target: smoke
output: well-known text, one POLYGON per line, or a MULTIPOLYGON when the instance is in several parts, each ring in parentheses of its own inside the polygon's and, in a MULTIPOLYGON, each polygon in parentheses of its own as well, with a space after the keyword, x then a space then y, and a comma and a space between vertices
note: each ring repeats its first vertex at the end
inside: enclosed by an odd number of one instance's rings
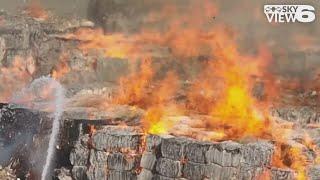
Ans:
POLYGON ((300 0, 298 2, 294 2, 287 0, 282 1, 268 0, 255 1, 245 0, 238 1, 226 0, 224 1, 218 1, 219 10, 219 14, 216 18, 216 22, 222 22, 229 25, 238 32, 238 41, 242 51, 246 53, 255 53, 257 47, 262 45, 268 48, 272 52, 274 61, 271 65, 272 73, 288 79, 294 79, 307 86, 311 82, 314 80, 320 68, 319 57, 320 47, 320 43, 319 39, 315 39, 320 35, 320 26, 319 15, 317 11, 320 7, 320 5, 314 1, 300 0), (314 6, 316 10, 316 20, 311 23, 289 23, 279 24, 269 23, 263 11, 263 4, 305 4, 314 6))
MULTIPOLYGON (((303 48, 297 41, 311 37, 316 37, 320 35, 320 24, 317 19, 314 23, 304 24, 299 23, 283 24, 269 24, 263 10, 263 5, 268 4, 297 4, 289 0, 284 0, 280 2, 275 0, 262 0, 258 1, 246 0, 237 1, 231 0, 207 0, 203 1, 191 0, 174 0, 170 1, 152 0, 147 1, 139 0, 132 2, 125 1, 121 2, 116 2, 113 0, 95 0, 89 2, 89 10, 88 12, 89 18, 99 23, 104 23, 109 25, 110 21, 110 26, 104 27, 109 30, 113 28, 117 30, 126 31, 129 29, 137 29, 150 26, 149 20, 160 11, 166 10, 168 19, 162 18, 159 24, 165 24, 167 20, 177 19, 180 15, 188 15, 188 19, 192 19, 196 16, 201 15, 199 21, 206 22, 208 26, 221 23, 231 27, 241 34, 239 37, 243 45, 250 49, 254 49, 256 44, 263 43, 287 49, 303 48), (209 4, 207 3, 216 5, 217 15, 213 9, 203 5, 209 4), (196 8, 201 8, 199 14, 195 14, 196 8), (119 24, 117 28, 111 24, 119 24)), ((307 0, 299 0, 298 4, 303 4, 313 5, 317 11, 320 7, 319 3, 307 0)))
MULTIPOLYGON (((307 86, 311 83, 320 71, 319 55, 320 49, 320 40, 315 37, 320 37, 320 26, 318 14, 316 14, 316 21, 311 23, 289 23, 279 24, 269 23, 263 11, 263 6, 267 4, 305 4, 315 6, 316 12, 320 7, 319 3, 313 1, 301 0, 297 3, 287 0, 282 1, 268 0, 262 0, 258 1, 246 0, 237 1, 231 0, 207 0, 203 1, 189 0, 177 0, 169 1, 151 0, 149 1, 139 0, 132 2, 116 2, 112 0, 97 0, 89 2, 89 9, 88 13, 89 17, 107 31, 130 33, 142 31, 150 29, 160 31, 170 31, 168 24, 172 23, 182 25, 187 29, 197 28, 210 29, 210 27, 218 26, 222 24, 231 30, 231 36, 236 38, 240 53, 257 55, 261 47, 269 49, 272 53, 274 61, 270 66, 269 71, 280 78, 293 79, 307 86)), ((183 27, 176 30, 182 36, 183 27)), ((197 46, 197 44, 187 44, 187 46, 197 46)), ((183 53, 190 53, 186 51, 183 53)))
MULTIPOLYGON (((275 0, 262 0, 258 1, 246 0, 237 1, 231 0, 207 0, 203 1, 191 0, 173 0, 169 1, 155 0, 118 1, 114 0, 71 0, 67 1, 59 0, 1 0, 0 5, 4 10, 13 11, 27 5, 34 1, 38 2, 46 9, 51 11, 55 14, 64 16, 73 15, 89 18, 104 28, 109 31, 118 31, 127 32, 138 31, 145 28, 158 28, 161 30, 166 30, 166 22, 174 20, 178 22, 180 18, 193 20, 196 17, 202 17, 196 20, 204 22, 205 26, 214 26, 218 24, 224 24, 229 27, 235 32, 241 52, 254 54, 258 52, 258 47, 263 46, 267 46, 274 55, 275 63, 271 65, 273 73, 288 77, 302 81, 308 81, 313 80, 320 70, 320 64, 318 60, 320 48, 320 42, 319 38, 314 38, 320 36, 320 25, 317 13, 315 22, 306 24, 300 23, 270 24, 267 20, 263 11, 263 5, 267 4, 307 4, 315 7, 316 11, 320 8, 320 5, 314 1, 306 0, 301 0, 297 3, 288 0, 284 0, 280 2, 275 0), (167 11, 167 17, 157 16, 162 11, 167 11), (203 4, 214 4, 216 8, 212 9, 203 4)), ((195 27, 199 25, 199 22, 193 21, 195 27)))

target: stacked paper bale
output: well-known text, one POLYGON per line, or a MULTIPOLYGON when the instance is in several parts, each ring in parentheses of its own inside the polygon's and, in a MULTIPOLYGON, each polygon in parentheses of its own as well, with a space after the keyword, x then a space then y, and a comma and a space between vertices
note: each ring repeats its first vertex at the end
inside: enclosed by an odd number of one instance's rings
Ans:
MULTIPOLYGON (((208 142, 201 142, 190 139, 170 136, 162 136, 148 135, 146 139, 146 146, 145 151, 142 156, 141 163, 142 170, 138 177, 139 180, 157 180, 190 179, 194 180, 211 179, 257 179, 266 171, 270 172, 269 167, 270 167, 271 159, 274 150, 272 144, 265 142, 257 142, 245 144, 241 144, 231 141, 220 142, 216 143, 208 142)), ((282 171, 284 179, 288 179, 292 178, 292 172, 275 169, 271 172, 276 178, 280 177, 278 174, 282 171)))
POLYGON ((141 155, 140 151, 142 142, 142 134, 133 127, 106 126, 101 129, 96 131, 90 138, 88 135, 83 136, 80 141, 73 150, 70 155, 70 160, 73 166, 72 173, 74 179, 87 179, 92 180, 97 179, 120 180, 129 180, 136 179, 136 175, 139 169, 139 166, 141 155))

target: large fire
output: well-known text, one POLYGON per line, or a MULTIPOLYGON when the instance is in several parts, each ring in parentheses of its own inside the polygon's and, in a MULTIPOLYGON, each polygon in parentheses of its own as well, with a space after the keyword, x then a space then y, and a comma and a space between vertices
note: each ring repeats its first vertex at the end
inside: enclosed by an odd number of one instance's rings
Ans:
MULTIPOLYGON (((290 125, 283 125, 268 115, 271 101, 276 94, 276 81, 266 70, 272 59, 271 53, 263 47, 258 49, 256 53, 249 55, 241 52, 237 44, 237 33, 229 27, 219 24, 208 27, 208 22, 203 21, 210 16, 216 16, 217 8, 205 0, 189 9, 188 13, 179 13, 175 7, 168 6, 162 11, 151 14, 147 21, 153 22, 166 21, 168 25, 165 31, 150 29, 144 29, 135 34, 107 33, 101 30, 81 29, 72 34, 67 35, 66 38, 80 40, 79 48, 85 53, 98 50, 108 57, 123 59, 132 57, 132 66, 140 66, 124 77, 120 78, 118 90, 112 99, 105 100, 104 104, 123 104, 136 106, 145 110, 142 124, 146 133, 157 134, 171 134, 188 136, 204 140, 218 141, 229 140, 242 140, 247 138, 266 139, 275 143, 276 147, 273 162, 273 166, 293 168, 297 174, 297 179, 306 179, 306 167, 310 164, 304 152, 306 148, 318 154, 320 151, 307 135, 303 135, 301 143, 293 142, 291 138, 294 134, 294 127, 290 125), (187 77, 182 77, 177 70, 171 69, 159 76, 161 69, 154 64, 164 64, 169 61, 153 60, 152 52, 148 51, 148 46, 165 47, 169 49, 170 59, 177 59, 176 66, 192 69, 195 61, 199 69, 193 74, 187 77), (172 12, 172 17, 168 23, 167 13, 172 12), (260 82, 265 86, 256 89, 260 82), (254 97, 255 93, 263 97, 254 97)), ((31 76, 34 70, 27 69, 20 61, 15 61, 12 68, 0 69, 2 74, 14 73, 19 79, 27 76, 31 76)), ((62 56, 60 62, 51 74, 55 79, 59 79, 69 72, 70 68, 65 61, 66 57, 62 56)), ((3 82, 9 82, 6 78, 3 82)), ((42 17, 46 15, 38 14, 42 17)), ((320 161, 316 159, 316 164, 320 161)))
MULTIPOLYGON (((303 138, 303 145, 292 143, 293 127, 280 125, 268 115, 268 111, 272 97, 277 95, 275 78, 271 76, 266 69, 273 58, 266 48, 260 48, 255 55, 245 55, 240 52, 237 45, 237 33, 230 28, 223 25, 203 28, 203 14, 196 12, 192 18, 185 14, 178 13, 171 19, 167 30, 163 32, 147 29, 133 35, 113 34, 105 34, 100 30, 81 30, 67 37, 82 39, 80 48, 86 52, 93 49, 102 49, 105 55, 109 57, 147 59, 141 62, 140 68, 129 75, 120 79, 119 89, 112 101, 107 103, 126 104, 140 107, 146 110, 142 122, 146 132, 153 134, 172 134, 189 136, 205 140, 221 141, 226 140, 241 140, 247 138, 265 139, 277 142, 273 161, 274 166, 293 168, 297 174, 296 179, 306 179, 306 168, 308 162, 304 153, 304 147, 311 149, 315 152, 319 151, 308 138, 303 138), (204 55, 208 55, 204 61, 198 61, 201 68, 195 76, 187 80, 169 71, 165 77, 157 77, 157 69, 153 66, 152 56, 141 49, 148 45, 170 48, 172 56, 184 61, 176 62, 181 66, 193 66, 190 59, 204 55), (263 98, 259 100, 252 95, 254 87, 259 83, 260 79, 265 86, 257 90, 263 98), (187 101, 182 101, 177 98, 181 92, 185 95, 187 101), (272 130, 277 127, 277 131, 272 130)), ((174 7, 166 7, 162 12, 151 14, 149 21, 166 20, 165 12, 178 12, 174 7)), ((215 6, 206 7, 214 7, 211 12, 217 13, 215 6)))

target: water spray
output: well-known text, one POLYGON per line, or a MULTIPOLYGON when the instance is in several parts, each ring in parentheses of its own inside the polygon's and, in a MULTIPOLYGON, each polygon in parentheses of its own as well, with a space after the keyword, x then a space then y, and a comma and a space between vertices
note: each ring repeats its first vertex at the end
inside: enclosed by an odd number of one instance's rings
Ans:
POLYGON ((48 106, 44 105, 40 108, 51 108, 52 105, 54 110, 53 115, 54 117, 52 127, 52 131, 50 136, 49 143, 47 150, 46 160, 41 176, 41 180, 45 180, 50 170, 51 163, 55 153, 55 148, 60 128, 60 119, 62 115, 65 97, 65 91, 61 84, 57 81, 49 77, 41 77, 36 79, 31 83, 29 87, 24 89, 14 97, 12 101, 20 104, 24 104, 23 99, 28 99, 26 103, 30 103, 30 99, 33 101, 37 101, 41 100, 46 102, 48 106), (43 90, 49 91, 52 97, 41 96, 43 90))
POLYGON ((50 165, 54 155, 57 138, 60 128, 60 119, 63 112, 64 96, 64 90, 60 83, 59 83, 51 78, 47 78, 48 80, 53 81, 56 86, 55 97, 55 106, 54 119, 52 127, 52 131, 50 137, 47 153, 45 165, 43 171, 42 170, 41 180, 45 180, 49 170, 50 165))

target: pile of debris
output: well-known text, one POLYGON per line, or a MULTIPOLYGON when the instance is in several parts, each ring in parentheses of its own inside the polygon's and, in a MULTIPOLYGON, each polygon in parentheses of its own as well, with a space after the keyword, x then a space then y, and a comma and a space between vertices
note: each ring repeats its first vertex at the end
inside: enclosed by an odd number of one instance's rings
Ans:
MULTIPOLYGON (((232 141, 219 142, 215 143, 209 142, 200 142, 195 140, 172 136, 164 137, 149 135, 146 141, 146 150, 143 154, 141 162, 141 166, 143 169, 139 177, 142 179, 171 179, 181 178, 190 179, 255 179, 259 178, 262 174, 272 164, 270 164, 273 151, 273 147, 271 144, 264 142, 260 142, 244 144, 240 144, 232 141)), ((286 173, 287 179, 291 177, 290 171, 286 173)), ((277 171, 272 171, 273 173, 277 173, 277 171)))
POLYGON ((70 161, 73 166, 72 170, 72 174, 75 179, 85 179, 85 177, 90 180, 99 179, 135 179, 138 172, 141 155, 139 152, 141 151, 142 137, 142 133, 132 127, 110 126, 105 126, 93 133, 90 138, 87 134, 80 137, 70 155, 70 161))
MULTIPOLYGON (((204 142, 184 137, 149 135, 145 135, 138 126, 125 126, 118 124, 111 123, 107 120, 101 120, 69 119, 65 117, 62 124, 62 130, 60 136, 60 142, 57 148, 57 157, 55 169, 55 177, 61 179, 71 178, 76 179, 179 179, 203 179, 207 178, 216 179, 256 179, 268 173, 271 175, 272 179, 293 179, 294 172, 288 169, 281 169, 272 167, 272 156, 274 152, 274 147, 271 142, 261 141, 246 143, 241 143, 232 141, 216 142, 204 142)), ((38 177, 42 167, 45 154, 45 148, 39 148, 47 146, 50 129, 50 119, 47 114, 42 114, 39 119, 39 113, 34 113, 27 109, 17 108, 7 105, 3 106, 1 112, 1 122, 5 122, 17 131, 19 126, 23 129, 28 129, 28 132, 34 132, 32 141, 22 143, 27 153, 13 153, 9 155, 10 161, 3 164, 4 166, 16 163, 16 166, 10 167, 16 175, 20 173, 20 178, 31 177, 38 177), (13 121, 11 124, 6 122, 6 114, 12 114, 11 120, 13 121), (37 127, 31 127, 25 126, 26 120, 37 127), (17 167, 24 167, 24 173, 18 171, 17 167), (31 156, 35 153, 42 157, 31 156)), ((311 178, 315 179, 319 178, 318 169, 316 166, 308 170, 311 178)), ((9 128, 5 128, 1 130, 3 134, 9 134, 14 137, 9 128)), ((8 147, 10 143, 7 142, 2 148, 8 147)), ((5 141, 16 142, 12 138, 5 141)))
POLYGON ((21 14, 17 14, 13 15, 6 12, 0 11, 0 68, 1 72, 0 77, 1 82, 7 82, 8 85, 0 84, 0 91, 1 95, 0 99, 7 101, 3 96, 7 97, 12 95, 12 92, 18 91, 33 80, 42 76, 52 76, 68 88, 67 96, 71 96, 84 89, 99 89, 99 93, 106 91, 106 86, 110 87, 110 81, 114 81, 121 75, 128 72, 128 59, 107 58, 101 53, 84 54, 78 47, 80 42, 76 39, 66 39, 65 36, 70 33, 72 33, 79 29, 94 28, 94 23, 85 19, 51 16, 46 20, 40 20, 21 14))
MULTIPOLYGON (((141 127, 141 121, 144 111, 128 105, 111 105, 103 110, 90 106, 90 98, 96 98, 101 99, 101 94, 112 94, 112 83, 108 84, 108 88, 104 87, 106 81, 113 81, 128 70, 128 60, 108 58, 100 54, 86 54, 77 48, 80 40, 66 38, 66 34, 74 32, 80 28, 93 28, 93 23, 80 19, 67 19, 51 17, 44 21, 22 15, 10 15, 1 11, 0 16, 0 70, 15 65, 15 56, 31 57, 29 61, 24 61, 22 66, 30 77, 25 83, 44 75, 52 75, 67 87, 68 92, 68 105, 64 110, 58 144, 56 148, 56 156, 52 173, 53 178, 62 180, 77 179, 95 179, 124 180, 135 179, 144 180, 205 179, 259 179, 267 176, 274 180, 293 180, 296 172, 290 169, 274 167, 272 160, 275 150, 274 142, 254 139, 245 142, 237 141, 208 142, 190 138, 190 131, 184 137, 182 134, 160 135, 145 134, 141 127), (58 70, 71 68, 70 73, 60 76, 58 70), (64 51, 68 53, 68 58, 63 57, 64 51), (88 95, 98 95, 89 98, 88 95)), ((0 169, 0 179, 39 179, 43 168, 52 124, 51 114, 9 104, 0 104, 0 166, 5 167, 0 169)), ((320 118, 318 109, 313 106, 285 106, 271 109, 271 115, 278 120, 291 123, 295 126, 301 126, 300 130, 307 130, 313 140, 320 146, 319 131, 320 118)), ((320 179, 320 166, 307 167, 307 176, 313 180, 320 179)), ((100 9, 96 5, 101 1, 91 1, 91 10, 100 9)), ((98 10, 99 21, 103 21, 104 11, 98 10)), ((0 93, 8 88, 4 87, 11 82, 0 84, 0 93)), ((100 24, 112 24, 112 17, 100 24)), ((195 128, 193 132, 206 134, 195 128)), ((316 157, 310 149, 311 158, 316 157)), ((192 131, 186 126, 180 125, 185 129, 192 131)), ((293 141, 300 141, 298 136, 293 141)), ((106 8, 107 3, 100 8, 106 8)))

